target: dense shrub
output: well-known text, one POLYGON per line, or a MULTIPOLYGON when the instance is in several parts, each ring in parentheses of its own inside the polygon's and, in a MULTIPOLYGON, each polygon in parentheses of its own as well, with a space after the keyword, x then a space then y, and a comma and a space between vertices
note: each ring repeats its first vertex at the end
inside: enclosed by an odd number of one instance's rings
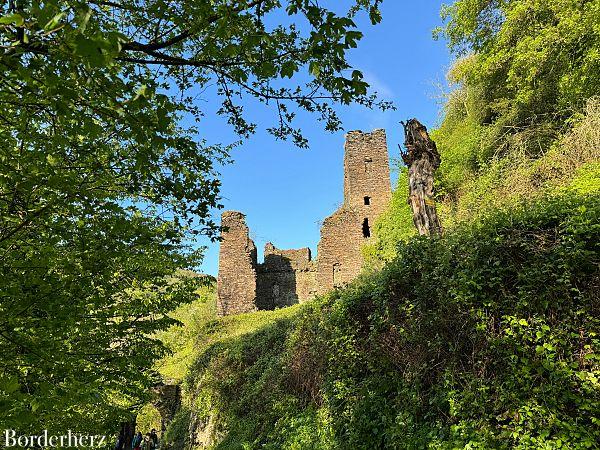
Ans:
POLYGON ((213 419, 215 444, 219 448, 552 448, 593 448, 600 440, 600 281, 598 249, 600 243, 600 198, 570 193, 492 215, 456 228, 440 239, 413 238, 399 246, 398 256, 381 271, 365 276, 346 288, 296 310, 288 316, 238 338, 221 341, 204 351, 191 371, 188 388, 203 405, 204 424, 213 419))
MULTIPOLYGON (((548 148, 544 149, 534 156, 514 148, 510 153, 490 159, 475 172, 468 170, 453 160, 464 156, 455 150, 439 129, 435 134, 439 139, 443 160, 438 176, 440 188, 439 193, 441 213, 445 227, 449 227, 458 222, 472 220, 475 216, 492 212, 497 208, 507 207, 525 199, 533 199, 568 184, 577 183, 582 170, 587 173, 595 166, 596 176, 600 178, 600 173, 597 169, 597 163, 600 159, 600 98, 594 97, 587 102, 586 107, 581 114, 573 118, 570 130, 548 148), (462 171, 465 175, 460 184, 448 177, 448 167, 462 171), (448 195, 447 186, 455 186, 456 190, 453 195, 448 195)), ((589 183, 584 190, 588 192, 598 191, 598 183, 589 183)), ((464 150, 463 142, 459 140, 456 145, 464 150)))
POLYGON ((600 43, 600 0, 557 0, 455 0, 441 12, 447 23, 440 31, 447 39, 456 55, 469 55, 462 60, 453 74, 453 80, 462 86, 461 102, 449 102, 455 106, 464 105, 465 117, 460 121, 450 120, 458 126, 470 123, 476 125, 461 133, 464 140, 470 140, 475 135, 479 135, 477 156, 479 160, 518 149, 531 156, 547 149, 565 127, 567 120, 584 107, 587 99, 600 93, 600 76, 598 50, 600 43))

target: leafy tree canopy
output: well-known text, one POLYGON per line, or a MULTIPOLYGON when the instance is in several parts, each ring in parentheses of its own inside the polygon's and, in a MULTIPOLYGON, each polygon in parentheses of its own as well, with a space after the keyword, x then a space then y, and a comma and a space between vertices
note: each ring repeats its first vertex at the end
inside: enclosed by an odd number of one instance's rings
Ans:
POLYGON ((546 150, 569 125, 569 120, 584 108, 587 99, 600 93, 600 0, 459 0, 443 9, 446 26, 437 31, 448 39, 451 48, 460 58, 450 73, 450 79, 463 87, 450 100, 447 109, 448 113, 441 131, 447 135, 456 130, 458 135, 464 136, 464 147, 472 148, 478 142, 479 148, 463 158, 480 165, 488 161, 492 154, 504 153, 517 147, 531 155, 546 150))
POLYGON ((218 181, 212 167, 215 161, 228 159, 228 146, 206 144, 195 127, 181 127, 182 119, 198 124, 204 112, 194 100, 206 89, 215 85, 221 102, 219 111, 242 138, 252 133, 258 126, 245 118, 240 98, 253 98, 275 108, 274 123, 268 128, 277 138, 290 138, 301 147, 307 142, 292 122, 298 109, 317 114, 329 131, 341 128, 332 104, 357 102, 366 106, 389 107, 370 94, 360 72, 351 68, 346 57, 362 36, 354 21, 358 13, 367 12, 373 24, 379 22, 378 0, 357 0, 340 13, 309 0, 224 0, 204 1, 182 0, 47 1, 11 0, 0 7, 0 255, 0 367, 0 422, 20 430, 75 429, 100 431, 114 425, 114 421, 139 401, 155 377, 149 369, 164 347, 149 335, 174 323, 166 314, 178 304, 192 299, 197 277, 173 277, 177 270, 196 267, 201 255, 185 244, 194 232, 214 237, 217 227, 209 218, 209 209, 218 205, 218 181))

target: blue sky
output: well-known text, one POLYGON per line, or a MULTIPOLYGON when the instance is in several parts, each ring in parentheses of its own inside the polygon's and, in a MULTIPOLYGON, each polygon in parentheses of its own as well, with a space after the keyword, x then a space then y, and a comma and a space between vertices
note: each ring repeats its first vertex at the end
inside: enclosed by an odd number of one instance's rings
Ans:
MULTIPOLYGON (((277 141, 262 129, 232 152, 234 163, 220 168, 222 184, 222 203, 226 210, 237 210, 246 214, 252 237, 257 245, 260 261, 265 243, 271 241, 279 248, 291 248, 310 247, 314 257, 319 237, 320 222, 337 208, 343 200, 343 147, 345 131, 360 129, 366 132, 376 128, 386 128, 391 159, 399 156, 398 146, 403 140, 402 129, 398 122, 415 116, 428 126, 435 126, 439 119, 439 85, 444 82, 450 59, 445 43, 432 39, 432 30, 440 24, 439 12, 443 1, 423 0, 415 2, 384 0, 382 7, 383 22, 376 26, 371 26, 367 19, 358 24, 365 36, 350 56, 351 63, 363 72, 366 80, 384 99, 393 101, 398 110, 389 112, 372 111, 356 106, 338 108, 345 130, 332 134, 323 130, 323 125, 313 117, 303 116, 297 122, 310 142, 310 149, 298 149, 288 142, 277 141)), ((236 138, 222 118, 209 115, 200 126, 200 134, 210 142, 232 143, 236 138)), ((199 244, 208 246, 200 271, 217 276, 218 270, 218 244, 200 240, 199 244)), ((272 124, 274 111, 249 103, 247 112, 253 120, 268 127, 272 124)), ((216 218, 220 217, 220 211, 215 211, 216 218)))

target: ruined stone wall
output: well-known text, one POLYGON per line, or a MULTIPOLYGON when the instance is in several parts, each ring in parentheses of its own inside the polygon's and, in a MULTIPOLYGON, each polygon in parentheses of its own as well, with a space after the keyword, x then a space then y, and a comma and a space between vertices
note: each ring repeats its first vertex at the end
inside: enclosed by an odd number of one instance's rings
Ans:
POLYGON ((267 243, 264 252, 264 263, 258 265, 257 291, 258 305, 259 309, 271 309, 288 306, 305 301, 313 297, 316 291, 315 280, 315 266, 311 258, 310 248, 304 248, 296 250, 279 250, 272 243, 267 243))
POLYGON ((373 224, 377 218, 387 207, 391 199, 391 188, 388 151, 385 131, 381 129, 368 133, 352 131, 346 135, 344 166, 344 202, 341 208, 325 220, 321 229, 321 238, 318 248, 317 281, 319 293, 323 293, 335 287, 342 286, 355 278, 361 271, 363 260, 361 248, 371 235, 373 224))
POLYGON ((233 314, 260 309, 270 309, 287 306, 313 298, 315 294, 321 294, 352 281, 360 272, 363 264, 362 247, 369 238, 376 218, 387 208, 391 198, 391 190, 388 149, 384 130, 376 130, 371 133, 352 131, 346 136, 344 166, 344 202, 341 208, 324 221, 321 231, 317 261, 311 261, 310 249, 280 250, 270 243, 266 244, 263 263, 257 265, 255 245, 249 238, 244 214, 232 211, 223 213, 222 224, 230 229, 224 234, 220 252, 218 287, 218 311, 220 315, 233 314))
POLYGON ((349 208, 344 206, 324 220, 321 230, 321 239, 318 245, 318 254, 316 279, 319 294, 323 294, 335 287, 340 287, 354 279, 360 272, 363 260, 361 252, 361 247, 365 240, 362 233, 361 215, 349 208))
POLYGON ((311 261, 309 264, 296 270, 296 291, 299 303, 303 303, 314 298, 314 297, 318 292, 316 277, 317 269, 315 261, 311 261))
POLYGON ((222 213, 221 224, 228 229, 223 232, 219 256, 219 271, 217 283, 217 312, 219 316, 249 312, 257 310, 256 297, 256 278, 257 254, 255 245, 249 236, 249 231, 243 214, 235 211, 226 211, 222 213))

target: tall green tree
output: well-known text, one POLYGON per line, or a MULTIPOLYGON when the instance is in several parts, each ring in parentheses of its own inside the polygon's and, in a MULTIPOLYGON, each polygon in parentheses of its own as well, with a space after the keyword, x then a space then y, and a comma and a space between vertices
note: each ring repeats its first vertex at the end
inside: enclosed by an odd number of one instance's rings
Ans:
POLYGON ((362 36, 354 21, 357 14, 366 12, 374 24, 379 21, 378 0, 356 0, 339 14, 310 0, 174 0, 60 1, 10 0, 0 6, 0 330, 0 424, 23 431, 60 430, 100 431, 107 430, 142 399, 155 378, 150 366, 165 350, 150 334, 173 324, 166 314, 178 304, 192 299, 197 277, 174 277, 178 270, 195 268, 201 256, 187 244, 196 233, 214 237, 218 227, 210 220, 210 209, 218 205, 218 181, 212 164, 228 159, 229 146, 207 144, 194 126, 182 127, 180 123, 199 123, 205 111, 193 101, 202 91, 216 85, 219 111, 243 139, 258 127, 245 117, 240 99, 252 98, 274 109, 274 123, 265 125, 276 138, 290 138, 300 147, 308 144, 293 122, 298 109, 315 114, 329 131, 341 128, 333 104, 356 102, 369 107, 390 105, 377 103, 359 71, 351 69, 346 57, 362 36))
POLYGON ((452 94, 446 109, 446 117, 437 136, 444 159, 455 162, 454 167, 461 170, 450 173, 442 171, 451 187, 465 177, 464 172, 484 168, 492 157, 518 151, 534 158, 545 152, 572 123, 572 119, 583 110, 588 99, 600 93, 600 0, 456 0, 441 11, 446 23, 439 31, 449 42, 451 48, 458 59, 449 76, 460 88, 452 94), (449 150, 444 156, 444 147, 449 150))

